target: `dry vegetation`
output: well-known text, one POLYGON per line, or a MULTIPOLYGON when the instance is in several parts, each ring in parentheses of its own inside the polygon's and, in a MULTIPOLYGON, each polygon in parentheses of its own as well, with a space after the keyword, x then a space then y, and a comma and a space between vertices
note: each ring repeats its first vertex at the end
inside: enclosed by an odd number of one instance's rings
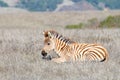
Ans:
POLYGON ((62 35, 69 36, 74 40, 80 42, 94 43, 95 42, 102 44, 107 48, 110 55, 109 60, 107 63, 89 62, 73 62, 58 64, 50 61, 42 60, 40 53, 40 51, 43 45, 43 39, 42 30, 35 29, 31 30, 33 29, 1 29, 0 32, 0 79, 3 80, 41 80, 39 79, 46 80, 57 80, 55 79, 61 80, 65 79, 70 80, 76 80, 80 79, 85 80, 94 80, 92 79, 99 80, 119 80, 120 78, 120 68, 119 70, 120 64, 120 51, 119 47, 120 43, 120 30, 116 29, 102 30, 66 30, 60 29, 59 32, 61 33, 65 33, 62 35))
POLYGON ((52 26, 56 27, 54 26, 60 27, 62 26, 63 27, 70 24, 74 24, 85 23, 89 20, 94 19, 100 20, 100 21, 111 15, 113 16, 114 15, 120 15, 120 10, 115 10, 113 11, 92 11, 76 12, 55 12, 51 13, 47 12, 40 13, 36 12, 36 13, 23 12, 19 13, 21 12, 8 13, 10 14, 4 13, 0 13, 0 29, 1 27, 4 28, 2 27, 7 28, 12 28, 10 27, 15 28, 24 28, 29 27, 27 28, 33 27, 48 26, 52 26))
MULTIPOLYGON (((36 15, 34 14, 39 14, 37 13, 27 13, 27 15, 25 15, 25 13, 23 18, 20 17, 24 14, 15 14, 16 15, 10 14, 9 16, 5 14, 1 14, 0 16, 0 76, 0 80, 81 80, 79 79, 86 80, 119 80, 120 78, 120 50, 119 48, 120 44, 120 29, 96 29, 98 30, 79 29, 73 30, 75 29, 69 30, 65 29, 58 27, 60 28, 55 28, 56 25, 64 25, 62 24, 63 22, 61 21, 57 24, 53 21, 49 20, 52 19, 51 16, 43 16, 42 15, 49 15, 46 13, 44 14, 40 13, 41 15, 36 15), (43 45, 43 38, 42 31, 45 29, 49 29, 54 28, 54 31, 55 30, 64 35, 78 42, 85 43, 97 43, 101 44, 105 47, 106 47, 110 55, 109 58, 108 62, 103 63, 95 62, 71 62, 59 64, 50 61, 44 60, 40 57, 42 57, 40 52, 43 45), (42 22, 48 26, 50 26, 47 24, 52 24, 54 25, 53 27, 45 27, 41 26, 44 24, 40 23, 42 19, 44 20, 44 17, 47 18, 45 22, 44 21, 42 22), (12 21, 11 19, 16 19, 12 21), (33 28, 28 28, 29 26, 33 28), (37 27, 32 27, 32 26, 36 26, 37 27), (1 16, 1 15, 5 15, 3 16, 1 16), (28 18, 30 17, 31 19, 28 18), (34 22, 37 21, 39 22, 34 22)), ((56 54, 52 53, 51 55, 52 57, 56 54)), ((60 12, 53 16, 58 16, 57 14, 59 14, 60 15, 60 12)), ((67 22, 67 18, 65 21, 67 22)), ((77 16, 76 19, 78 19, 77 16)))

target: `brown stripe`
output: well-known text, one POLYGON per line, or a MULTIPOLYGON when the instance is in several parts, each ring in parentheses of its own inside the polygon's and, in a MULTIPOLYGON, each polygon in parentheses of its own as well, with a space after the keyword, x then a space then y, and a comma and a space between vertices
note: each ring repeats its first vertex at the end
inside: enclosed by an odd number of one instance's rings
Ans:
POLYGON ((64 50, 66 46, 64 43, 63 46, 62 45, 61 50, 64 50))
POLYGON ((98 49, 103 51, 103 52, 102 56, 105 57, 106 57, 106 52, 104 48, 102 46, 102 49, 99 45, 99 47, 95 47, 98 49))
POLYGON ((85 52, 91 50, 88 48, 89 49, 84 48, 82 51, 81 49, 82 55, 85 55, 85 52), (87 50, 84 50, 85 49, 87 50))
POLYGON ((102 48, 98 47, 103 50, 105 54, 104 56, 106 59, 107 60, 109 56, 107 51, 104 47, 102 48))
MULTIPOLYGON (((101 50, 99 49, 94 49, 100 53, 100 54, 97 54, 100 55, 101 54, 103 57, 104 58, 105 57, 103 52, 105 51, 102 52, 98 50, 101 50)), ((102 60, 102 57, 100 57, 101 58, 102 60)))
POLYGON ((94 55, 95 60, 99 60, 97 56, 95 55, 97 54, 92 53, 93 57, 94 55))
POLYGON ((100 58, 102 57, 97 53, 94 51, 89 51, 96 54, 93 55, 97 54, 95 55, 98 56, 100 58))

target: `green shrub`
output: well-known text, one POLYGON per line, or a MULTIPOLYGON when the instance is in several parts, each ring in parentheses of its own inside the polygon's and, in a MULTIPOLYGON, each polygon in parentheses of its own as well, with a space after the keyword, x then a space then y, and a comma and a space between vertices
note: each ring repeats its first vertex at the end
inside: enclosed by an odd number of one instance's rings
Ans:
POLYGON ((102 28, 111 28, 120 27, 120 15, 116 16, 108 16, 105 20, 101 21, 99 27, 102 28))
POLYGON ((76 24, 68 25, 64 28, 71 29, 79 29, 83 28, 83 23, 79 23, 81 24, 76 24))
POLYGON ((109 16, 104 20, 100 22, 97 18, 93 18, 87 21, 87 23, 73 24, 65 26, 65 28, 70 29, 75 29, 88 28, 120 28, 120 15, 116 15, 118 16, 109 16))

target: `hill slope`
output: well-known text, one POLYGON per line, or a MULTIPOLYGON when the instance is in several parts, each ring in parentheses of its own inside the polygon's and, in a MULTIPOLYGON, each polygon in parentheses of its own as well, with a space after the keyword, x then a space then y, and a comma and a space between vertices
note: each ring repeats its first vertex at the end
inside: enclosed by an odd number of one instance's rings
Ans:
POLYGON ((118 0, 1 0, 0 2, 0 6, 3 7, 12 7, 10 6, 24 9, 31 11, 72 11, 70 10, 74 11, 89 10, 103 10, 107 8, 108 9, 120 9, 120 1, 118 0), (62 6, 59 6, 60 5, 62 6))

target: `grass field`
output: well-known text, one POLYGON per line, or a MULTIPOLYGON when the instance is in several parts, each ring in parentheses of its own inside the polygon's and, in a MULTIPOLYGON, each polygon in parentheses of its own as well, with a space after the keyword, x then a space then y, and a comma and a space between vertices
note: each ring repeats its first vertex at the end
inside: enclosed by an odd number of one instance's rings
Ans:
MULTIPOLYGON (((73 29, 69 30, 61 27, 61 28, 54 27, 58 23, 52 24, 55 23, 51 21, 49 25, 55 25, 51 27, 44 27, 47 25, 40 25, 39 21, 39 17, 38 19, 37 17, 32 15, 33 18, 33 24, 32 22, 32 18, 28 19, 27 15, 24 14, 24 18, 21 21, 26 17, 27 17, 24 21, 19 23, 20 19, 19 21, 20 16, 17 17, 17 16, 12 19, 18 18, 15 21, 15 22, 11 20, 11 25, 10 22, 10 15, 5 17, 1 15, 6 15, 1 13, 0 17, 0 21, 4 21, 2 22, 4 23, 0 22, 0 80, 120 80, 120 48, 119 50, 120 42, 120 29, 73 29), (70 62, 59 64, 55 63, 51 61, 43 60, 41 54, 41 49, 43 46, 43 38, 42 31, 47 29, 53 29, 57 31, 67 37, 68 37, 73 40, 82 43, 98 43, 103 45, 108 50, 109 54, 109 58, 108 62, 102 62, 104 63, 96 62, 70 62), (34 26, 35 23, 36 27, 34 27, 29 28, 29 25, 34 26), (30 20, 31 21, 27 23, 26 19, 30 20), (39 22, 34 22, 37 18, 39 22), (7 20, 9 21, 5 23, 6 19, 7 20)), ((50 56, 56 56, 54 55, 56 54, 51 52, 50 56)), ((62 20, 59 24, 63 25, 63 24, 62 20)), ((49 19, 47 16, 46 17, 49 19)))
MULTIPOLYGON (((106 47, 109 53, 109 61, 105 63, 93 62, 73 62, 58 64, 50 61, 44 60, 42 60, 41 52, 40 52, 43 45, 43 39, 42 30, 38 29, 33 29, 35 30, 29 29, 1 29, 0 32, 0 79, 3 80, 57 80, 55 79, 62 80, 80 80, 78 79, 87 80, 119 80, 120 78, 120 55, 120 51, 119 47, 120 43, 120 30, 118 29, 112 29, 106 30, 108 29, 100 30, 62 30, 64 29, 56 30, 60 32, 61 33, 65 33, 62 35, 69 36, 74 40, 79 42, 86 43, 84 42, 90 43, 94 43, 96 42, 101 44, 106 47)), ((53 55, 55 54, 50 54, 53 55)))

